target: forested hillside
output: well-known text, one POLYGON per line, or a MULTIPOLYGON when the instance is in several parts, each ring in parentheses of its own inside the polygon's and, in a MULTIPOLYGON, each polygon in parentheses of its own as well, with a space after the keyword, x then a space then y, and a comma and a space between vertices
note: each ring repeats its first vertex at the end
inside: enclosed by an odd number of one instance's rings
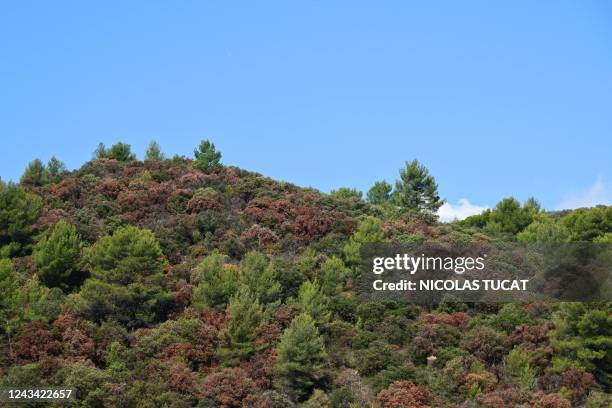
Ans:
POLYGON ((406 163, 394 185, 381 180, 365 195, 348 187, 326 194, 222 164, 220 151, 204 140, 193 156, 165 158, 158 145, 153 142, 140 162, 127 144, 99 145, 94 158, 75 171, 67 171, 59 160, 31 162, 19 183, 0 183, 0 386, 60 386, 76 389, 75 407, 380 407, 384 408, 467 407, 609 407, 612 369, 612 304, 604 303, 465 304, 450 298, 431 308, 392 302, 361 302, 355 293, 361 245, 378 242, 469 241, 569 242, 576 241, 612 242, 612 207, 601 206, 560 213, 546 213, 533 198, 522 204, 510 197, 480 215, 448 224, 437 223, 435 213, 442 203, 434 178, 417 161, 406 163))

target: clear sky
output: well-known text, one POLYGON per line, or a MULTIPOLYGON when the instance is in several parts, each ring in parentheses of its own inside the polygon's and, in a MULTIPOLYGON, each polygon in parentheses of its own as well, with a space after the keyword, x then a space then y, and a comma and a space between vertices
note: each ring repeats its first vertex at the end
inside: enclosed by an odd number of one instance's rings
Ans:
POLYGON ((535 195, 547 209, 612 202, 612 7, 608 1, 508 1, 363 2, 353 1, 152 2, 13 1, 0 4, 0 136, 2 140, 0 175, 5 180, 17 180, 30 159, 57 156, 73 169, 89 159, 98 142, 127 141, 141 158, 150 139, 158 140, 166 154, 190 154, 201 138, 210 138, 223 153, 223 162, 324 191, 348 185, 366 191, 376 179, 394 180, 404 161, 416 158, 428 167, 439 183, 441 195, 459 212, 472 206, 490 206, 510 194, 522 200, 535 195))

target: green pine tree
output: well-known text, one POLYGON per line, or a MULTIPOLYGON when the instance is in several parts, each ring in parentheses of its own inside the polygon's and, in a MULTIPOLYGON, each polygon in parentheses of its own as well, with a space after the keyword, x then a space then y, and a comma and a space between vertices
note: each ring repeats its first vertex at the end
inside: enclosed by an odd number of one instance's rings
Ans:
POLYGON ((327 358, 322 338, 320 336, 314 321, 307 313, 302 313, 293 319, 290 325, 282 334, 278 348, 278 358, 276 370, 279 385, 297 400, 304 400, 310 395, 315 386, 322 378, 327 358))
POLYGON ((222 334, 225 344, 220 348, 219 353, 225 365, 236 365, 241 361, 249 357, 255 350, 253 342, 257 337, 259 333, 259 328, 263 315, 262 308, 257 298, 253 296, 249 289, 244 286, 236 294, 231 297, 226 312, 230 319, 228 324, 222 334))
POLYGON ((83 244, 75 227, 62 218, 54 227, 50 234, 45 235, 35 246, 33 254, 34 259, 40 272, 40 278, 42 283, 49 287, 58 287, 65 291, 67 291, 81 284, 86 277, 80 267, 80 257, 83 244))
POLYGON ((260 252, 252 251, 245 255, 240 264, 241 280, 251 291, 252 293, 264 303, 269 303, 278 299, 281 289, 279 282, 276 279, 276 272, 273 266, 265 255, 260 252))
POLYGON ((562 302, 553 319, 555 326, 551 343, 556 354, 553 358, 553 368, 560 373, 571 367, 593 372, 600 383, 608 387, 612 386, 612 334, 612 302, 599 303, 591 302, 562 302))
POLYGON ((44 185, 48 183, 50 178, 49 173, 46 167, 40 159, 36 159, 29 163, 20 180, 21 184, 26 184, 34 186, 40 186, 44 185))
POLYGON ((411 161, 406 163, 406 167, 400 171, 400 179, 396 181, 395 190, 392 197, 395 203, 400 207, 422 212, 435 213, 444 202, 439 196, 437 191, 438 187, 433 176, 430 175, 428 169, 416 160, 411 161))
POLYGON ((61 178, 62 174, 67 171, 64 163, 58 159, 54 155, 50 159, 47 164, 47 168, 49 176, 50 182, 57 183, 61 178))
POLYGON ((151 231, 137 228, 133 226, 120 227, 111 235, 102 237, 87 253, 85 259, 92 277, 86 280, 80 291, 77 306, 78 312, 96 323, 108 318, 114 319, 129 327, 142 327, 161 320, 166 316, 172 297, 164 288, 164 272, 165 261, 159 244, 151 231))
POLYGON ((193 302, 197 306, 210 308, 214 310, 221 311, 225 309, 231 296, 238 290, 239 278, 238 269, 232 265, 225 265, 225 256, 215 251, 202 261, 198 267, 198 282, 194 292, 193 302))
POLYGON ((322 291, 320 284, 315 280, 314 282, 306 281, 300 286, 298 294, 298 303, 302 312, 311 316, 316 322, 320 323, 328 321, 330 316, 329 305, 329 299, 322 291))
POLYGON ((161 151, 160 145, 155 141, 151 141, 147 148, 145 155, 145 160, 157 161, 161 161, 165 159, 164 155, 161 151))
POLYGON ((368 201, 372 204, 379 205, 384 203, 388 201, 391 196, 392 186, 385 181, 377 181, 370 189, 367 194, 368 201))
POLYGON ((207 140, 202 140, 198 148, 194 150, 194 156, 195 158, 192 164, 194 168, 202 170, 207 171, 221 167, 220 161, 221 157, 221 153, 217 151, 214 144, 207 140))
POLYGON ((323 293, 328 296, 337 296, 342 290, 345 279, 349 272, 340 258, 334 256, 326 260, 321 267, 320 273, 321 281, 321 288, 323 293))
POLYGON ((344 246, 343 250, 346 263, 349 266, 355 271, 361 264, 361 249, 363 245, 385 242, 384 233, 382 229, 382 223, 380 219, 369 216, 362 220, 357 230, 350 238, 348 243, 344 246))
POLYGON ((32 238, 34 234, 34 224, 40 215, 42 208, 42 200, 39 196, 13 184, 6 184, 0 181, 0 257, 9 257, 27 255, 31 249, 32 238))
POLYGON ((94 159, 102 159, 100 158, 112 159, 120 161, 132 161, 136 159, 136 157, 131 151, 131 145, 122 142, 118 142, 107 149, 103 143, 99 143, 98 147, 94 152, 94 159))

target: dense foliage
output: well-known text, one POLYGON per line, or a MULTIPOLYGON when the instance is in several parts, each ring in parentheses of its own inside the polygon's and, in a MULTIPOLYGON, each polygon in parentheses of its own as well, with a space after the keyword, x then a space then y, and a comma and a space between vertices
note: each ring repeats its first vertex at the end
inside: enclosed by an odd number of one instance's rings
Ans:
POLYGON ((442 203, 434 180, 425 167, 415 161, 406 164, 395 185, 378 181, 363 200, 361 192, 344 187, 328 194, 269 179, 256 173, 221 165, 221 155, 212 143, 204 140, 194 152, 194 160, 182 157, 166 159, 157 143, 150 144, 144 161, 137 161, 128 144, 100 145, 92 160, 71 173, 55 158, 46 165, 34 160, 18 185, 0 183, 0 386, 62 386, 76 389, 75 407, 409 407, 609 407, 612 364, 612 311, 607 303, 465 304, 449 298, 430 308, 392 302, 361 302, 354 294, 363 244, 389 242, 518 240, 524 242, 612 241, 612 207, 602 206, 562 213, 546 213, 533 199, 521 204, 511 197, 481 214, 453 224, 438 224, 434 214, 442 203))

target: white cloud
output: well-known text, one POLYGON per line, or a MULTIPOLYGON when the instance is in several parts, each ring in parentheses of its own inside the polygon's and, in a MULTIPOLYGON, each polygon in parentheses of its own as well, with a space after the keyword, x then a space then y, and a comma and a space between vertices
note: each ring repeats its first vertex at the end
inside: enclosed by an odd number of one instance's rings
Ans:
POLYGON ((439 209, 437 213, 441 222, 450 222, 456 220, 461 220, 466 218, 469 216, 479 214, 483 211, 488 208, 471 204, 467 198, 461 198, 457 204, 444 203, 439 209))
POLYGON ((596 181, 589 187, 587 189, 569 194, 564 201, 557 205, 556 210, 568 209, 573 209, 583 207, 592 207, 601 204, 608 205, 612 204, 612 185, 605 183, 601 177, 598 177, 596 181))

